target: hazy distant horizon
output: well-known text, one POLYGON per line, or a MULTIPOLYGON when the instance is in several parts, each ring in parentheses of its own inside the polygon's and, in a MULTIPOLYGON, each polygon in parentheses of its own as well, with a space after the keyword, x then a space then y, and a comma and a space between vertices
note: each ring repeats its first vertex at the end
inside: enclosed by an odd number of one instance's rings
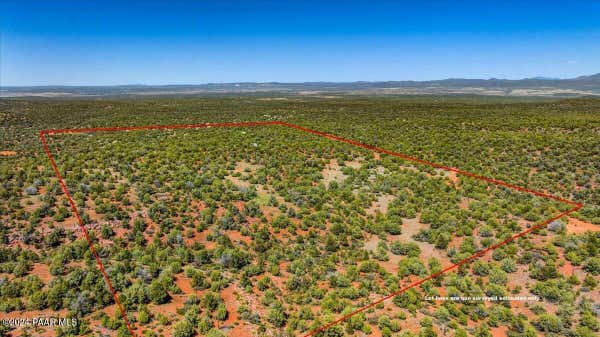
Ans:
POLYGON ((99 85, 95 84, 71 84, 67 85, 63 84, 26 85, 2 85, 1 88, 17 88, 40 87, 125 87, 146 86, 150 87, 173 86, 194 86, 217 85, 253 84, 288 84, 321 83, 373 83, 396 82, 430 82, 450 80, 503 80, 514 81, 534 79, 539 80, 568 80, 583 76, 597 75, 597 72, 592 74, 580 74, 573 77, 563 78, 544 76, 536 76, 525 78, 489 78, 475 77, 469 78, 465 77, 449 78, 443 78, 419 80, 405 79, 375 80, 367 81, 363 80, 347 81, 314 81, 292 82, 281 82, 277 81, 263 82, 242 81, 226 82, 178 83, 126 83, 104 84, 99 85))
POLYGON ((60 1, 30 3, 23 1, 7 0, 0 4, 0 86, 106 86, 138 84, 143 85, 198 85, 212 83, 267 83, 421 81, 455 78, 480 79, 519 79, 536 77, 569 78, 597 73, 600 69, 600 2, 530 1, 526 3, 501 1, 485 4, 475 1, 437 1, 426 4, 410 4, 387 1, 232 1, 213 3, 182 1, 175 3, 156 1, 100 2, 60 1))

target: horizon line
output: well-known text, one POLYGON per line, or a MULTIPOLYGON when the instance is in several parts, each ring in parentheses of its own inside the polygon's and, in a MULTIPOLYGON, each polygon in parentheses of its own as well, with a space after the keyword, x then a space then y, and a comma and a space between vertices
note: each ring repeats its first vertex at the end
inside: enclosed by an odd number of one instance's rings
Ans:
POLYGON ((592 74, 585 74, 573 77, 560 77, 540 76, 517 78, 507 78, 491 77, 487 78, 473 77, 454 77, 437 79, 419 80, 366 80, 344 81, 292 81, 288 82, 282 81, 249 81, 227 82, 213 82, 191 83, 173 83, 151 84, 136 83, 120 84, 45 84, 41 85, 37 84, 27 85, 4 85, 0 83, 0 88, 33 88, 56 87, 136 87, 145 86, 149 87, 156 86, 194 86, 217 85, 255 84, 296 84, 319 83, 374 83, 397 82, 430 82, 454 80, 476 80, 489 81, 493 80, 508 81, 536 80, 543 81, 570 80, 591 76, 600 75, 600 72, 592 74))

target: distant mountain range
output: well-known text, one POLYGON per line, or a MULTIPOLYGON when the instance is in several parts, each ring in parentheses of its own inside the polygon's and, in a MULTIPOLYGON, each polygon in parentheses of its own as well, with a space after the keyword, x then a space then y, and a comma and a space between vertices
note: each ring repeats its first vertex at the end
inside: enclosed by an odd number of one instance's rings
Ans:
POLYGON ((57 97, 61 98, 155 96, 226 95, 261 94, 306 95, 320 96, 325 95, 458 95, 525 96, 564 97, 600 96, 600 73, 594 75, 565 79, 538 77, 517 80, 499 79, 448 79, 427 81, 331 82, 281 83, 277 82, 259 83, 250 82, 230 83, 213 83, 194 85, 129 85, 107 86, 54 86, 0 87, 0 97, 57 97))

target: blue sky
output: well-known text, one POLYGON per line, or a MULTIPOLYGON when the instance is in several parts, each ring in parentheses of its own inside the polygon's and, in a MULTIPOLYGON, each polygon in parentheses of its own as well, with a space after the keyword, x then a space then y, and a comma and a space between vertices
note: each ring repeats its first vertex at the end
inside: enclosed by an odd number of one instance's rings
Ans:
POLYGON ((461 77, 472 78, 516 78, 544 76, 565 78, 600 72, 600 1, 389 1, 381 0, 359 1, 249 1, 59 1, 26 1, 0 0, 0 85, 55 85, 170 84, 189 84, 250 81, 263 82, 421 80, 461 77))

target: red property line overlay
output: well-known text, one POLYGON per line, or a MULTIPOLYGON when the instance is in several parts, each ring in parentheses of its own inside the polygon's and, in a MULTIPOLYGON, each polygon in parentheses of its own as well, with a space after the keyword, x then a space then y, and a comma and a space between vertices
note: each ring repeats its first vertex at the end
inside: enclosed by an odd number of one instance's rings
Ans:
POLYGON ((481 180, 497 186, 502 186, 507 188, 572 205, 573 207, 530 228, 478 252, 469 257, 415 282, 335 320, 307 333, 304 337, 313 336, 343 322, 351 317, 369 309, 380 303, 400 294, 425 282, 455 269, 480 257, 489 252, 545 226, 551 222, 576 211, 583 207, 583 204, 546 193, 530 189, 448 166, 424 160, 404 154, 381 148, 338 136, 289 123, 280 121, 267 121, 263 122, 212 123, 196 124, 160 125, 117 127, 110 127, 40 130, 40 137, 46 154, 59 181, 60 185, 68 200, 74 214, 96 260, 99 269, 119 309, 131 336, 135 336, 132 326, 105 269, 100 257, 96 250, 75 204, 65 183, 47 143, 46 135, 87 133, 100 132, 159 130, 186 129, 191 129, 215 127, 245 127, 277 125, 291 128, 380 153, 398 157, 410 161, 481 180))

